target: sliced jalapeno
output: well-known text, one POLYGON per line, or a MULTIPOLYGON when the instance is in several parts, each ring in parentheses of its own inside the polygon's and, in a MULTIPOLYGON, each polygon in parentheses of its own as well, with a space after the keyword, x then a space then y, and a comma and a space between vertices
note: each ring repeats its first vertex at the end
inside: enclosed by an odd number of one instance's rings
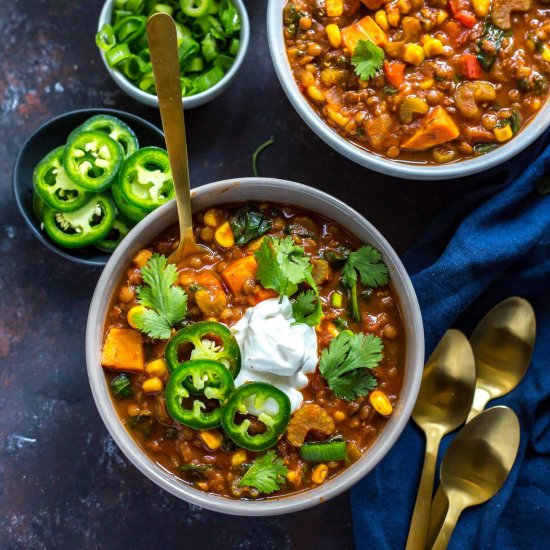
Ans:
POLYGON ((222 410, 221 405, 234 388, 234 382, 230 373, 223 364, 211 360, 202 359, 185 362, 178 366, 171 374, 165 390, 165 396, 167 409, 171 417, 178 422, 195 429, 210 429, 220 426, 222 410), (193 393, 206 399, 204 401, 190 396, 189 385, 194 389, 193 393), (217 405, 212 404, 217 400, 217 405))
POLYGON ((132 224, 121 216, 117 216, 109 233, 103 238, 93 243, 95 247, 104 252, 110 253, 113 252, 130 230, 132 226, 132 224))
POLYGON ((211 0, 180 0, 180 7, 184 14, 190 17, 200 17, 204 15, 208 14, 211 8, 211 0))
POLYGON ((139 142, 134 132, 129 126, 119 119, 110 115, 96 115, 86 121, 72 133, 78 133, 84 131, 100 132, 106 134, 112 139, 119 143, 122 147, 126 156, 131 154, 139 149, 139 142))
POLYGON ((124 162, 119 176, 120 188, 125 199, 131 204, 149 212, 163 204, 174 197, 174 189, 168 156, 165 150, 155 147, 145 147, 129 156, 124 162))
POLYGON ((69 178, 80 187, 90 191, 99 192, 108 188, 117 175, 124 157, 124 152, 121 145, 103 133, 84 131, 70 136, 64 151, 63 164, 69 178))
POLYGON ((168 342, 165 349, 165 358, 170 370, 175 370, 181 362, 180 358, 181 350, 190 344, 192 348, 190 355, 191 359, 209 359, 223 363, 235 379, 240 370, 241 358, 240 350, 237 341, 225 324, 211 321, 202 321, 188 326, 175 333, 168 342))
POLYGON ((33 201, 32 205, 33 207, 33 211, 37 219, 42 222, 43 220, 44 212, 46 205, 36 191, 33 194, 33 201))
POLYGON ((111 200, 107 195, 96 194, 83 207, 73 212, 57 212, 48 207, 45 208, 43 222, 45 230, 51 239, 58 245, 69 248, 74 248, 86 246, 104 238, 110 232, 115 220, 115 208, 111 200))
POLYGON ((253 382, 241 386, 232 393, 222 409, 221 422, 223 429, 236 445, 252 451, 262 451, 274 446, 287 427, 290 419, 291 404, 288 396, 276 387, 262 382, 253 382), (265 432, 252 434, 248 430, 252 422, 246 417, 239 425, 236 418, 237 414, 241 416, 246 415, 256 416, 265 426, 265 432))
POLYGON ((77 210, 90 200, 91 194, 73 183, 69 178, 62 164, 63 160, 64 146, 60 146, 53 150, 40 161, 33 172, 33 181, 35 189, 38 194, 47 205, 54 210, 62 212, 69 212, 77 210))
POLYGON ((129 203, 122 194, 119 182, 115 181, 110 189, 116 206, 119 211, 122 214, 131 221, 137 223, 143 219, 148 213, 148 212, 129 203))

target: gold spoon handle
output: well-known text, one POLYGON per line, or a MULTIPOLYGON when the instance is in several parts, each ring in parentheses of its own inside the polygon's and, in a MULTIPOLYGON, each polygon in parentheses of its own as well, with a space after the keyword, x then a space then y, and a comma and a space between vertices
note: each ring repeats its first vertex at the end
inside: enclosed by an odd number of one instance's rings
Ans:
POLYGON ((441 529, 433 545, 432 550, 446 550, 455 527, 462 511, 462 507, 455 505, 451 500, 451 502, 441 529))
POLYGON ((438 430, 428 430, 426 433, 426 449, 422 473, 410 527, 406 546, 406 550, 424 550, 426 546, 426 541, 430 516, 430 511, 434 480, 435 468, 438 451, 442 435, 438 430))
POLYGON ((189 200, 190 194, 190 181, 188 167, 187 149, 184 118, 182 103, 182 95, 176 29, 173 19, 167 13, 156 13, 150 17, 147 23, 147 36, 158 98, 161 117, 174 185, 178 209, 181 242, 193 242, 191 205, 189 200))

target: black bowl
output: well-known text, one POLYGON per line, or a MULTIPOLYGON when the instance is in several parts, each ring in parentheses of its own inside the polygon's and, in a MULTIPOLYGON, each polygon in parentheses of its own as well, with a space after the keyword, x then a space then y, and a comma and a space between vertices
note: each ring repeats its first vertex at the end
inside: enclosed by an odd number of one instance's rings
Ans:
POLYGON ((36 217, 33 210, 33 171, 37 164, 48 152, 65 143, 70 132, 89 118, 99 114, 107 114, 119 118, 133 129, 139 141, 140 147, 147 146, 156 146, 165 148, 164 134, 161 130, 151 123, 137 116, 121 111, 110 109, 94 109, 72 111, 54 118, 43 124, 26 140, 21 149, 16 160, 13 175, 13 190, 16 203, 23 218, 33 234, 48 248, 62 257, 80 264, 99 266, 104 266, 109 258, 109 254, 99 251, 91 246, 77 249, 64 249, 54 244, 40 227, 40 222, 36 217))

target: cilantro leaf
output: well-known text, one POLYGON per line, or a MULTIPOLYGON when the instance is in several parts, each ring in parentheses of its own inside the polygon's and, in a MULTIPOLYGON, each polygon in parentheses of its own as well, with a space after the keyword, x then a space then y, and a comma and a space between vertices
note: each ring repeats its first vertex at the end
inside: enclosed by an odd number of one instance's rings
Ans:
POLYGON ((384 50, 379 47, 369 40, 359 40, 354 50, 351 60, 352 64, 355 68, 356 75, 360 77, 361 80, 366 81, 372 78, 375 74, 382 66, 384 58, 384 50))
POLYGON ((292 296, 298 289, 298 285, 308 280, 312 267, 308 258, 305 254, 303 248, 296 245, 290 236, 283 239, 268 236, 262 242, 261 246, 254 255, 258 263, 257 276, 261 284, 265 288, 272 289, 282 295, 292 296))
POLYGON ((323 315, 322 306, 318 293, 314 289, 309 289, 297 295, 296 300, 292 303, 293 313, 296 323, 304 323, 313 326, 317 326, 321 321, 323 315))
POLYGON ((357 282, 357 272, 359 272, 361 283, 366 286, 375 287, 387 285, 389 281, 389 270, 382 260, 381 252, 369 245, 363 246, 356 251, 350 253, 342 272, 343 276, 343 281, 346 286, 351 287, 357 282))
POLYGON ((280 458, 277 458, 275 451, 271 450, 256 459, 239 482, 239 487, 248 486, 254 487, 264 494, 269 494, 279 489, 285 482, 288 469, 280 458))
POLYGON ((361 333, 355 334, 348 330, 345 330, 332 340, 328 348, 324 349, 320 358, 319 369, 334 394, 346 400, 352 400, 360 396, 367 395, 377 384, 376 379, 366 370, 375 368, 383 357, 383 344, 380 338, 371 334, 367 335, 361 333))
POLYGON ((172 326, 182 320, 187 312, 187 296, 182 288, 173 285, 178 278, 176 267, 172 264, 168 264, 166 256, 154 254, 141 270, 142 279, 147 286, 142 286, 137 289, 138 302, 147 309, 135 315, 135 326, 152 338, 157 339, 169 339, 172 326))

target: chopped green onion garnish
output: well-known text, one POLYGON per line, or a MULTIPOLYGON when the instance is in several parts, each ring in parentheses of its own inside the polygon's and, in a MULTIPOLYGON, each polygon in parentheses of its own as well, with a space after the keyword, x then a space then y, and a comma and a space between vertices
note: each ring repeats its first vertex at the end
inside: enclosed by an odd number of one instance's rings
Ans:
POLYGON ((320 443, 306 443, 300 447, 300 455, 302 459, 311 462, 326 462, 342 460, 346 459, 346 442, 342 440, 334 440, 320 443))

